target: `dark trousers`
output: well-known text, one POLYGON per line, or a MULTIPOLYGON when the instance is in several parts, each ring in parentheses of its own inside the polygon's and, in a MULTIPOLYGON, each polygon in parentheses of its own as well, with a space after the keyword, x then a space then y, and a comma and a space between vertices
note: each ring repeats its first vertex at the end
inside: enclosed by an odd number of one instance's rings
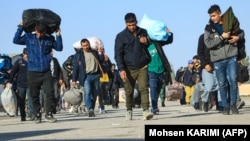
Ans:
POLYGON ((25 118, 26 116, 25 108, 25 104, 26 98, 27 88, 25 88, 17 87, 17 91, 16 89, 17 93, 17 103, 20 111, 21 117, 21 118, 25 118))
POLYGON ((29 85, 31 97, 33 102, 34 114, 37 116, 41 116, 40 109, 41 111, 41 106, 39 98, 40 92, 41 87, 43 91, 46 95, 45 106, 47 108, 45 108, 47 115, 49 112, 54 113, 55 113, 55 107, 56 107, 55 103, 55 99, 53 85, 53 81, 51 73, 51 71, 41 72, 36 72, 28 71, 27 74, 28 85, 29 85))
POLYGON ((112 101, 112 106, 118 106, 119 102, 119 89, 118 84, 114 84, 116 83, 112 84, 111 92, 109 93, 111 93, 112 101))
POLYGON ((185 101, 186 94, 184 89, 183 87, 183 92, 181 97, 180 102, 181 105, 185 105, 186 103, 186 99, 185 101))

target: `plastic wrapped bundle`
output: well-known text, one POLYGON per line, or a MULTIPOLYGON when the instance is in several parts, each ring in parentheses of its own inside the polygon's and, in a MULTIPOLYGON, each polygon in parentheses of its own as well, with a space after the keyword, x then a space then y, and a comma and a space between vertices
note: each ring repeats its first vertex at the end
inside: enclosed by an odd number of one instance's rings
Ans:
POLYGON ((140 23, 140 27, 141 27, 147 30, 148 33, 150 38, 154 40, 161 41, 167 41, 168 37, 168 33, 166 31, 167 27, 165 23, 161 21, 152 19, 150 18, 149 18, 145 13, 140 23))
POLYGON ((47 33, 50 34, 54 33, 59 27, 61 22, 61 17, 52 11, 48 9, 27 9, 23 11, 22 17, 23 23, 23 27, 25 32, 33 32, 34 30, 35 25, 37 22, 41 22, 45 24, 47 27, 47 33))

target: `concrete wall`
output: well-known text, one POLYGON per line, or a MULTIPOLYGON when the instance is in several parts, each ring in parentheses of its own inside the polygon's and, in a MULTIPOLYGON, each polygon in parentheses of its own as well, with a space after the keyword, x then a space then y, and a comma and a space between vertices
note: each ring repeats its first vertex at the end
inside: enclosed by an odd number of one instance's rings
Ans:
POLYGON ((241 96, 250 96, 250 84, 241 84, 239 87, 239 92, 241 96))

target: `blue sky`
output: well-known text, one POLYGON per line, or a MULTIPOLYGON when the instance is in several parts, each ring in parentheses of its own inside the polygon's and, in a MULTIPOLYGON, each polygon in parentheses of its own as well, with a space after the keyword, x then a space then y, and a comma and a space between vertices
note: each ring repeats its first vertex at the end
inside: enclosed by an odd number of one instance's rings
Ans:
POLYGON ((54 56, 58 58, 61 65, 64 62, 68 56, 74 53, 72 44, 81 39, 92 36, 99 37, 104 43, 106 54, 110 57, 111 61, 115 63, 114 58, 114 41, 116 34, 125 28, 124 15, 128 12, 134 12, 137 17, 139 26, 143 14, 147 14, 151 18, 165 22, 167 26, 174 34, 174 42, 170 45, 165 45, 164 50, 175 71, 181 66, 187 65, 187 61, 193 57, 197 53, 198 38, 200 34, 204 32, 204 28, 209 19, 207 12, 208 8, 213 4, 219 4, 223 13, 231 5, 235 14, 240 21, 241 28, 245 30, 246 38, 247 55, 250 54, 249 44, 250 24, 249 16, 250 12, 250 0, 226 0, 187 0, 176 0, 172 1, 168 0, 148 0, 144 1, 134 0, 87 0, 74 0, 70 1, 66 0, 24 0, 20 1, 12 0, 2 0, 0 3, 1 7, 0 11, 1 27, 0 25, 1 37, 0 53, 21 53, 24 46, 16 45, 12 43, 12 40, 17 28, 17 24, 22 20, 22 14, 23 10, 33 8, 44 8, 49 9, 61 16, 61 26, 64 48, 62 52, 58 52, 54 51, 54 56))

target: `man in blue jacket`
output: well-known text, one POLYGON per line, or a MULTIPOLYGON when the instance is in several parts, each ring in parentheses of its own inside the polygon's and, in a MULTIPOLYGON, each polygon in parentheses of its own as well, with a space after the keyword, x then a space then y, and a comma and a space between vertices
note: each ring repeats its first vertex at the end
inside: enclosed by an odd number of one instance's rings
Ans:
POLYGON ((115 41, 115 59, 118 69, 120 72, 121 79, 123 79, 126 96, 126 105, 127 109, 126 116, 125 120, 132 120, 132 114, 133 96, 136 80, 138 83, 138 87, 141 94, 141 102, 143 110, 143 120, 149 120, 153 118, 153 114, 149 110, 149 103, 148 76, 147 65, 151 59, 149 53, 147 49, 149 45, 148 35, 146 30, 141 28, 137 26, 137 21, 136 17, 134 13, 127 13, 125 16, 125 21, 126 27, 124 30, 117 34, 115 41))
POLYGON ((24 30, 22 21, 18 26, 18 27, 13 40, 13 43, 21 45, 26 45, 28 54, 27 71, 27 77, 28 85, 30 89, 30 93, 32 98, 35 117, 35 123, 41 123, 41 105, 39 101, 40 89, 42 87, 44 92, 46 95, 46 112, 45 119, 50 122, 56 122, 57 120, 53 115, 55 112, 56 105, 55 104, 55 99, 53 86, 53 82, 50 65, 51 60, 51 56, 50 54, 52 49, 55 49, 57 51, 62 51, 63 49, 62 39, 59 27, 56 31, 56 41, 54 36, 46 33, 47 29, 46 25, 40 22, 36 22, 34 32, 22 34, 24 30))

